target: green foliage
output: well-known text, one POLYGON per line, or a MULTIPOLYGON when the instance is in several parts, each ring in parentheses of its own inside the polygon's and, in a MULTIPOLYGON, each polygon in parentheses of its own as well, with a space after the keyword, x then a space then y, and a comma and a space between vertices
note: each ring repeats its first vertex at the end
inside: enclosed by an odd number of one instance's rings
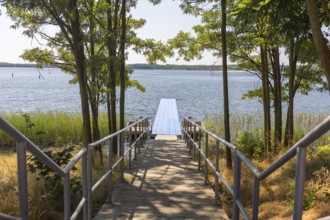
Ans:
MULTIPOLYGON (((80 144, 82 141, 82 119, 81 114, 75 113, 51 112, 38 112, 34 113, 29 114, 31 121, 36 125, 30 130, 26 130, 26 123, 24 119, 21 114, 17 113, 5 114, 0 115, 20 131, 34 143, 38 143, 41 148, 59 146, 69 145, 74 144, 80 144), (39 131, 44 133, 40 134, 39 135, 39 131)), ((107 113, 99 113, 99 120, 100 136, 103 137, 108 135, 107 113)), ((16 143, 11 137, 6 135, 3 131, 0 131, 0 146, 14 147, 16 143)))
POLYGON ((235 140, 235 144, 241 152, 249 158, 252 159, 257 159, 261 156, 264 151, 264 148, 263 143, 258 135, 256 135, 256 132, 249 132, 243 131, 241 135, 235 140))
MULTIPOLYGON (((63 181, 62 177, 55 173, 46 165, 34 156, 30 155, 28 158, 27 168, 32 174, 36 174, 36 179, 39 181, 43 181, 46 191, 51 192, 50 194, 53 195, 56 201, 63 201, 63 192, 64 188, 63 181)), ((62 167, 68 164, 73 155, 72 154, 77 147, 73 145, 62 149, 48 150, 43 152, 49 157, 57 164, 62 167)), ((73 193, 77 193, 80 192, 81 188, 80 178, 76 176, 71 178, 71 188, 73 193)), ((72 171, 77 170, 77 168, 73 168, 72 171)))
MULTIPOLYGON (((305 210, 307 210, 317 205, 318 202, 323 201, 327 203, 330 202, 330 172, 328 168, 324 167, 321 167, 311 174, 307 174, 307 176, 309 180, 305 187, 304 193, 303 208, 305 210)), ((294 192, 295 188, 293 184, 289 187, 289 191, 286 194, 288 201, 289 204, 293 206, 294 202, 293 195, 294 197, 294 192)))
POLYGON ((33 123, 32 122, 29 114, 23 114, 23 115, 26 125, 25 127, 28 129, 33 129, 31 128, 35 126, 35 124, 33 123))
MULTIPOLYGON (((311 208, 312 208, 313 204, 314 206, 317 200, 317 190, 315 189, 305 189, 304 193, 303 204, 303 210, 307 210, 311 208)), ((294 205, 294 200, 293 198, 295 189, 294 185, 291 185, 288 192, 287 191, 286 195, 288 198, 287 203, 292 206, 294 205)))

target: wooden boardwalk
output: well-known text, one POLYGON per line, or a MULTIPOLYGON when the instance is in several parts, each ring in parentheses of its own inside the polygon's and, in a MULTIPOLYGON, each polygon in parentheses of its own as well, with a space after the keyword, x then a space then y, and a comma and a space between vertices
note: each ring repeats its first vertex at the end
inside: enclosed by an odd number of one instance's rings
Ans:
POLYGON ((125 174, 126 183, 121 183, 114 188, 112 204, 105 204, 95 218, 96 220, 113 219, 139 219, 143 220, 148 219, 228 219, 223 209, 218 206, 214 205, 214 194, 212 188, 204 185, 204 178, 202 174, 197 172, 197 163, 192 161, 185 144, 182 140, 168 140, 149 140, 142 157, 139 157, 138 162, 129 174, 125 174))

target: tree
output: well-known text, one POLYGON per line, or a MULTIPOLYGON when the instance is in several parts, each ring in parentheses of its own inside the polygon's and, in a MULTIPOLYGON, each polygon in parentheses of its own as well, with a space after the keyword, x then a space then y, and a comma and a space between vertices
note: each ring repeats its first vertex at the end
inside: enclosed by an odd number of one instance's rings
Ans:
MULTIPOLYGON (((321 61, 323 67, 326 73, 327 80, 328 82, 328 87, 330 91, 330 52, 329 48, 327 44, 327 41, 324 36, 321 29, 322 25, 320 17, 320 13, 317 5, 318 1, 316 0, 306 0, 307 9, 310 25, 312 30, 312 34, 317 53, 321 61)), ((327 5, 325 1, 321 0, 322 5, 325 12, 328 18, 328 22, 329 22, 330 16, 330 12, 329 5, 327 5)))
MULTIPOLYGON (((223 86, 224 108, 224 114, 225 136, 225 140, 229 142, 231 141, 230 134, 230 123, 229 106, 228 89, 227 58, 227 39, 226 41, 227 33, 226 28, 227 24, 226 11, 227 11, 226 4, 226 0, 221 0, 221 15, 222 19, 221 28, 221 35, 222 43, 221 41, 222 51, 222 63, 223 71, 222 69, 223 77, 223 86)), ((226 147, 226 163, 227 167, 231 169, 232 167, 231 151, 229 147, 226 147)))
POLYGON ((121 58, 120 62, 121 66, 120 71, 120 128, 122 129, 126 126, 124 125, 125 105, 125 91, 126 87, 125 82, 125 69, 126 71, 125 62, 125 57, 126 37, 126 0, 122 0, 122 4, 121 17, 122 17, 121 22, 121 31, 120 50, 121 58))
POLYGON ((25 30, 24 34, 32 38, 37 38, 38 36, 49 42, 53 42, 54 46, 61 36, 67 45, 66 49, 72 53, 74 62, 74 67, 78 78, 82 112, 83 124, 83 141, 86 146, 91 142, 91 130, 89 110, 89 104, 87 90, 87 76, 85 66, 84 34, 82 32, 79 4, 77 0, 73 0, 62 2, 56 2, 56 3, 43 0, 30 1, 24 0, 19 1, 7 1, 3 4, 7 9, 7 13, 15 23, 15 27, 22 26, 25 30), (48 35, 44 28, 47 26, 54 26, 59 28, 60 32, 59 32, 53 36, 48 35))
MULTIPOLYGON (((202 24, 193 27, 196 36, 192 36, 188 33, 181 32, 174 38, 169 41, 170 45, 178 51, 179 56, 183 57, 183 59, 189 61, 196 58, 200 59, 204 50, 212 51, 214 56, 218 58, 222 57, 223 90, 224 104, 223 102, 224 113, 225 140, 230 142, 230 120, 229 109, 227 65, 227 53, 226 38, 227 34, 226 30, 227 26, 226 5, 226 1, 222 0, 220 5, 211 1, 183 1, 181 6, 185 12, 196 15, 200 15, 202 20, 202 24), (205 3, 209 3, 207 9, 203 8, 205 3)), ((230 149, 226 146, 226 164, 228 168, 232 167, 231 153, 230 149)))
MULTIPOLYGON (((72 83, 78 82, 80 86, 80 93, 83 101, 82 110, 84 118, 84 144, 92 142, 88 103, 91 109, 93 126, 93 140, 95 141, 100 138, 98 126, 98 108, 106 91, 112 96, 105 100, 109 102, 109 111, 111 115, 109 122, 109 129, 113 129, 111 133, 115 132, 116 126, 116 89, 120 81, 123 82, 123 88, 134 86, 143 91, 145 89, 136 80, 130 81, 129 78, 131 71, 126 71, 125 62, 125 45, 129 40, 131 46, 137 38, 140 42, 146 42, 134 36, 134 30, 142 26, 145 22, 141 20, 135 20, 130 18, 128 26, 120 32, 120 23, 124 28, 126 25, 126 12, 130 7, 122 7, 122 14, 125 13, 122 17, 119 16, 120 2, 116 1, 117 6, 113 8, 112 2, 90 0, 86 1, 73 1, 69 4, 62 2, 57 4, 43 0, 33 2, 27 1, 8 1, 5 5, 8 9, 9 14, 15 22, 15 27, 22 26, 25 28, 25 34, 30 37, 35 38, 41 37, 46 43, 45 48, 35 48, 25 51, 21 57, 32 62, 36 62, 39 67, 47 65, 58 67, 74 76, 72 83), (122 56, 120 55, 123 65, 119 65, 118 52, 119 42, 123 45, 121 50, 122 56), (55 27, 57 32, 53 35, 47 34, 47 26, 55 27), (122 38, 122 42, 118 41, 120 37, 126 35, 126 32, 130 33, 130 39, 122 38), (117 72, 121 72, 120 68, 123 68, 121 79, 117 79, 117 72), (121 22, 125 16, 125 22, 121 22)), ((150 40, 150 47, 146 53, 147 56, 153 50, 154 41, 150 40)), ((138 46, 142 51, 145 46, 138 46)))
POLYGON ((270 82, 269 66, 268 51, 274 46, 270 38, 271 34, 274 27, 271 26, 269 13, 265 8, 269 1, 238 1, 238 4, 234 4, 232 23, 234 35, 238 36, 239 40, 233 39, 231 56, 234 61, 243 62, 246 67, 250 68, 261 78, 262 82, 261 97, 262 97, 264 126, 264 143, 267 156, 271 149, 271 127, 270 82), (251 55, 256 53, 258 55, 251 55))

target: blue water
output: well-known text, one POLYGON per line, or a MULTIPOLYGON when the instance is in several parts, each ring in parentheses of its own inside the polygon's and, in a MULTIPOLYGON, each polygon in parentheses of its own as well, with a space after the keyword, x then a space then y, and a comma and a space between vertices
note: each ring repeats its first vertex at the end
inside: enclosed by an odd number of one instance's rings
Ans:
MULTIPOLYGON (((223 113, 222 82, 221 72, 199 71, 155 70, 135 70, 132 79, 136 79, 146 88, 146 92, 142 93, 133 88, 127 90, 126 107, 126 112, 130 118, 142 116, 155 117, 158 105, 161 98, 176 98, 177 104, 180 117, 186 116, 190 116, 201 119, 205 116, 205 113, 223 113)), ((46 69, 42 70, 40 75, 37 69, 31 68, 0 68, 0 112, 30 112, 43 111, 80 112, 80 102, 78 85, 69 83, 73 76, 63 73, 58 69, 46 69)), ((230 114, 240 114, 244 113, 253 114, 262 112, 262 105, 256 99, 250 100, 242 100, 241 96, 249 90, 256 88, 260 85, 260 80, 255 76, 241 71, 229 72, 229 87, 230 109, 230 114)), ((295 101, 295 111, 307 113, 323 113, 330 114, 330 97, 329 93, 321 93, 314 91, 307 96, 297 94, 295 101)), ((101 106, 99 111, 106 111, 105 106, 101 106)))

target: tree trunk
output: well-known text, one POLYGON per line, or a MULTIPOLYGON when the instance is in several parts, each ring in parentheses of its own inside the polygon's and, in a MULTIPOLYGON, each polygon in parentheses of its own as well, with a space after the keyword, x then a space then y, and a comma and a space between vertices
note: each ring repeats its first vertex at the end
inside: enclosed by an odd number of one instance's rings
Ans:
MULTIPOLYGON (((227 63, 227 56, 226 35, 226 0, 221 0, 221 4, 222 24, 221 30, 222 44, 222 63, 223 71, 223 86, 224 106, 224 119, 225 135, 225 139, 228 143, 229 142, 231 141, 230 132, 230 122, 229 107, 228 88, 228 84, 227 63)), ((226 166, 230 169, 232 169, 232 164, 231 151, 229 147, 226 147, 226 166)))
MULTIPOLYGON (((111 8, 111 0, 106 0, 109 5, 107 12, 107 30, 109 35, 111 35, 107 37, 107 44, 109 59, 109 80, 110 100, 110 124, 111 122, 110 131, 111 134, 117 132, 116 109, 116 74, 117 66, 116 62, 117 56, 117 42, 118 20, 119 0, 115 0, 114 11, 112 14, 113 4, 111 8)), ((113 139, 113 151, 116 155, 117 151, 117 139, 115 136, 113 139)))
POLYGON ((282 99, 281 94, 282 96, 281 87, 281 75, 280 60, 279 49, 278 47, 271 49, 271 55, 273 59, 273 70, 274 90, 274 119, 275 124, 274 127, 275 127, 274 132, 274 147, 275 145, 274 151, 276 154, 276 147, 281 145, 282 139, 282 99))
POLYGON ((306 0, 307 10, 311 27, 312 31, 313 40, 316 48, 317 53, 321 61, 323 67, 326 73, 326 77, 328 82, 328 87, 330 91, 330 51, 325 38, 324 37, 321 29, 321 25, 318 8, 317 7, 317 1, 315 0, 306 0))
POLYGON ((72 35, 73 49, 75 60, 78 79, 79 83, 79 87, 81 102, 82 111, 83 125, 83 142, 86 147, 91 142, 91 127, 90 123, 89 104, 87 90, 87 79, 85 67, 85 61, 84 44, 83 34, 81 30, 80 20, 78 8, 77 4, 77 0, 71 0, 69 4, 70 7, 74 13, 71 21, 72 35))
POLYGON ((295 77, 296 71, 297 57, 295 51, 295 46, 293 37, 290 41, 289 48, 289 78, 288 105, 286 123, 285 134, 284 145, 287 146, 291 145, 292 143, 294 131, 294 124, 293 120, 294 116, 294 91, 295 77))
MULTIPOLYGON (((95 56, 95 40, 94 35, 95 27, 94 18, 91 14, 89 17, 90 26, 89 30, 90 52, 90 90, 89 88, 90 103, 92 114, 92 119, 93 131, 92 133, 93 141, 96 141, 100 139, 100 135, 98 123, 98 113, 99 97, 98 84, 98 80, 96 75, 95 56)), ((93 13, 93 6, 94 0, 90 0, 92 1, 89 1, 89 5, 92 15, 93 13)), ((102 154, 102 152, 100 149, 100 154, 102 154)))
POLYGON ((268 66, 267 55, 266 46, 261 46, 260 49, 261 54, 262 72, 262 80, 263 96, 262 94, 263 101, 264 121, 264 142, 266 150, 267 156, 270 151, 271 141, 271 125, 270 108, 270 104, 269 85, 269 81, 268 66))
POLYGON ((121 18, 122 23, 121 28, 121 34, 120 51, 121 57, 120 80, 120 129, 122 129, 126 126, 124 125, 125 119, 125 83, 125 56, 126 36, 126 0, 122 0, 122 7, 121 14, 122 20, 121 18))

